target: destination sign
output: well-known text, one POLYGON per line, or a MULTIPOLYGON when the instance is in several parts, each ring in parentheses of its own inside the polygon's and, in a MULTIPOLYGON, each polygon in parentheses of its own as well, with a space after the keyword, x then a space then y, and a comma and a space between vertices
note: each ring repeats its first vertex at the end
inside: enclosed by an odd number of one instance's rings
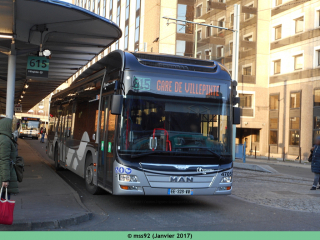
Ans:
POLYGON ((39 118, 34 118, 26 117, 22 117, 22 120, 29 121, 38 121, 41 119, 39 118))
POLYGON ((193 81, 189 80, 173 79, 159 79, 136 76, 133 76, 132 89, 137 92, 149 92, 167 95, 179 95, 197 97, 209 97, 220 98, 228 96, 227 92, 228 88, 227 84, 223 83, 219 83, 215 82, 211 83, 208 81, 195 80, 193 81))

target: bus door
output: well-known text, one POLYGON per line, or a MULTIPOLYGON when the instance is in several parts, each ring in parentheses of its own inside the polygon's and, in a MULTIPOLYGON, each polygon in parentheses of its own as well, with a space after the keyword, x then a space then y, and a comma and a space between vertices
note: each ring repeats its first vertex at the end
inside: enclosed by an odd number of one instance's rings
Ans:
POLYGON ((108 188, 112 188, 113 170, 113 163, 114 159, 113 154, 113 150, 115 130, 115 115, 112 115, 110 107, 111 105, 111 95, 107 96, 103 96, 101 100, 101 117, 100 124, 101 122, 100 130, 101 128, 100 135, 100 143, 98 167, 98 179, 99 183, 108 188))

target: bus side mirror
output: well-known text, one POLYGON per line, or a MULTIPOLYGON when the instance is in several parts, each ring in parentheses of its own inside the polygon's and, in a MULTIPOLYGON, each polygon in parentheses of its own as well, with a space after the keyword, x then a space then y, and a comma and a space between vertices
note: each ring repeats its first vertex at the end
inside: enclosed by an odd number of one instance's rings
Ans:
POLYGON ((121 113, 123 101, 123 96, 121 95, 113 95, 112 97, 111 114, 116 115, 120 115, 121 113))
POLYGON ((241 109, 238 107, 233 107, 233 124, 240 124, 241 109))

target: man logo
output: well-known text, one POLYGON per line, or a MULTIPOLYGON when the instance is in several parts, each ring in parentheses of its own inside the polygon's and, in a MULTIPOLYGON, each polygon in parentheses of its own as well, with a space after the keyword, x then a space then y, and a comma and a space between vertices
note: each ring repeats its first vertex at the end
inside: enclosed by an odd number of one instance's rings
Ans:
POLYGON ((170 176, 170 182, 193 182, 193 177, 184 177, 180 176, 182 177, 174 176, 170 176))

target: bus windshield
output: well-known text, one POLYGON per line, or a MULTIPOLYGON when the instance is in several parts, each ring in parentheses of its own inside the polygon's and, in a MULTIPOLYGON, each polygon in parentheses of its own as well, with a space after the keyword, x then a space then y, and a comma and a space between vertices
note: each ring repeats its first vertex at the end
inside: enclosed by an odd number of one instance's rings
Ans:
POLYGON ((220 103, 200 101, 197 100, 193 101, 168 99, 152 97, 127 95, 124 101, 123 113, 121 117, 120 128, 119 145, 118 149, 120 154, 131 154, 132 159, 139 155, 150 154, 168 154, 173 155, 177 154, 182 155, 210 155, 214 157, 231 154, 230 145, 230 134, 231 129, 230 118, 230 106, 226 103, 221 101, 220 103))
POLYGON ((21 125, 22 130, 38 130, 39 128, 39 121, 34 121, 22 120, 21 125))

